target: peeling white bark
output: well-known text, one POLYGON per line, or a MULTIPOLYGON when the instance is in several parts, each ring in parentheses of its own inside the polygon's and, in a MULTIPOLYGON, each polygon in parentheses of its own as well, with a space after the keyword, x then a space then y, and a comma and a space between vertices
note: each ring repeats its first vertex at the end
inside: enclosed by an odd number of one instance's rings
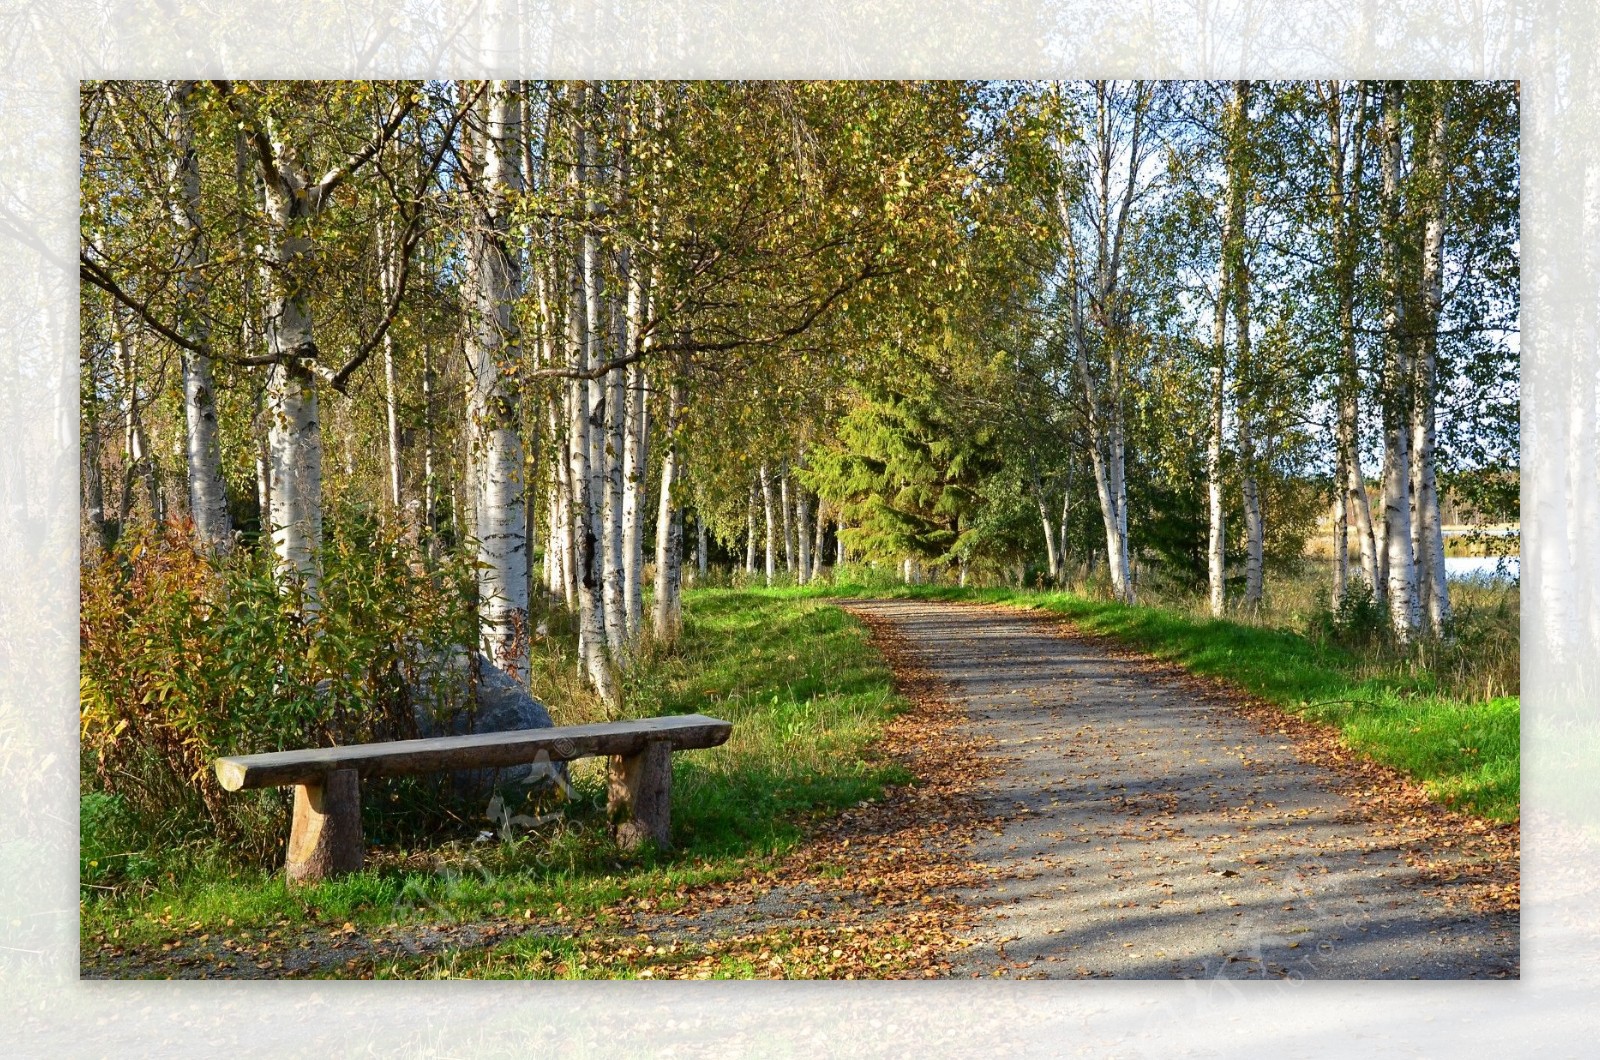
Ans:
MULTIPOLYGON (((201 215, 200 167, 194 143, 194 81, 169 81, 167 87, 170 115, 168 135, 176 154, 171 175, 173 218, 183 233, 177 279, 182 309, 178 326, 187 338, 203 348, 210 338, 205 310, 206 290, 203 277, 208 255, 201 215)), ((232 530, 222 466, 210 357, 185 349, 181 355, 186 429, 186 459, 190 513, 197 538, 212 550, 223 554, 231 547, 232 530)))
POLYGON ((1384 281, 1387 301, 1384 324, 1385 376, 1384 438, 1385 442, 1384 495, 1384 551, 1387 567, 1387 598, 1393 631, 1402 644, 1412 639, 1420 624, 1411 523, 1409 412, 1413 400, 1410 358, 1402 337, 1406 325, 1398 242, 1399 202, 1401 179, 1400 82, 1387 83, 1383 104, 1383 172, 1384 214, 1380 228, 1384 281))
POLYGON ((683 508, 675 494, 680 485, 682 459, 677 435, 686 398, 683 381, 675 377, 669 388, 668 406, 657 518, 656 569, 654 612, 654 635, 661 643, 672 643, 680 633, 682 624, 681 607, 683 508))
POLYGON ((762 464, 759 470, 759 479, 765 518, 765 582, 769 587, 773 584, 776 573, 776 528, 774 514, 773 493, 770 474, 767 464, 762 464))
POLYGON ((524 683, 529 677, 528 580, 525 464, 516 394, 507 378, 522 354, 512 308, 520 294, 520 266, 507 247, 513 198, 522 190, 519 160, 522 112, 519 81, 492 81, 488 89, 487 114, 478 140, 482 160, 481 189, 470 246, 467 358, 471 376, 468 410, 478 490, 476 499, 480 634, 484 652, 524 683))

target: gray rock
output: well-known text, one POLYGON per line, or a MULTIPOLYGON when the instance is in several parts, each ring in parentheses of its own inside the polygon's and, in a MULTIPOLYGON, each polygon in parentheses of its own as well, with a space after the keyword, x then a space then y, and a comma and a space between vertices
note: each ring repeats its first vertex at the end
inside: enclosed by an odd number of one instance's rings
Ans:
MULTIPOLYGON (((420 685, 410 686, 412 711, 418 737, 427 737, 546 728, 555 726, 547 709, 502 668, 481 652, 471 652, 458 648, 445 657, 437 657, 424 664, 420 685), (469 708, 464 691, 471 686, 476 694, 469 708), (463 704, 452 710, 450 703, 463 704)), ((566 784, 565 763, 540 761, 494 770, 464 770, 451 775, 456 791, 489 799, 499 793, 507 801, 520 800, 522 795, 544 784, 566 784)))

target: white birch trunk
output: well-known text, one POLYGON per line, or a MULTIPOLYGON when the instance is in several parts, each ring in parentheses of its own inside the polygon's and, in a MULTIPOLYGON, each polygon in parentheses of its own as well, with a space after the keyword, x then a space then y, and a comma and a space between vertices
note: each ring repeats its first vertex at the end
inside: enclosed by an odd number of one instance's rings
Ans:
POLYGON ((746 574, 753 576, 756 570, 757 531, 756 518, 757 493, 758 489, 756 482, 752 479, 747 504, 747 533, 745 567, 746 574))
POLYGON ((269 368, 266 394, 271 491, 270 526, 281 575, 300 585, 308 612, 317 610, 322 511, 322 447, 315 376, 306 367, 316 350, 306 293, 298 283, 298 261, 310 251, 309 239, 293 233, 306 214, 308 198, 283 179, 267 183, 265 199, 275 238, 269 253, 271 264, 263 271, 262 280, 268 291, 266 333, 269 353, 279 360, 269 368))
MULTIPOLYGON (((595 426, 591 401, 596 389, 580 378, 570 383, 569 430, 572 524, 572 552, 579 620, 579 653, 584 674, 609 709, 620 705, 620 692, 606 644, 603 608, 602 548, 596 515, 599 504, 599 478, 593 441, 595 426)), ((577 359, 580 372, 592 369, 598 349, 594 332, 597 323, 596 248, 592 230, 588 226, 579 241, 578 259, 572 272, 573 287, 569 305, 570 349, 577 359)), ((577 90, 576 108, 580 123, 577 131, 578 183, 586 215, 593 211, 592 162, 585 125, 590 109, 588 84, 580 84, 577 90)))
POLYGON ((682 624, 681 607, 683 508, 675 496, 681 471, 680 445, 677 436, 685 399, 683 379, 674 377, 669 388, 668 404, 657 518, 655 598, 653 627, 656 640, 666 644, 674 642, 680 633, 682 624))
MULTIPOLYGON (((384 378, 384 395, 386 419, 386 433, 389 479, 389 502, 396 517, 402 516, 405 510, 402 490, 403 466, 399 417, 399 378, 392 328, 385 331, 382 339, 384 378)), ((398 263, 392 258, 397 249, 392 234, 380 223, 378 235, 380 293, 385 304, 392 298, 398 280, 398 263)))
MULTIPOLYGON (((644 366, 636 361, 627 367, 627 382, 623 472, 624 484, 623 507, 623 566, 626 630, 630 640, 636 640, 641 634, 642 605, 643 546, 647 458, 647 432, 644 416, 646 401, 644 366)), ((637 280, 630 291, 630 311, 637 323, 637 280)))
POLYGON ((1050 581, 1053 586, 1059 584, 1061 573, 1061 564, 1057 544, 1057 534, 1041 484, 1036 473, 1033 482, 1033 495, 1041 522, 1046 548, 1047 568, 1050 581))
POLYGON ((107 545, 107 525, 105 515, 104 484, 101 469, 101 445, 98 414, 99 402, 93 398, 84 405, 80 449, 80 468, 85 522, 90 532, 79 539, 86 559, 97 557, 107 545))
POLYGON ((792 516, 792 508, 790 494, 790 475, 786 462, 779 477, 780 505, 782 516, 784 558, 786 571, 792 576, 796 573, 795 537, 792 516))
POLYGON ((697 508, 696 513, 696 527, 697 533, 696 550, 697 584, 704 584, 708 574, 709 563, 708 552, 708 529, 701 510, 697 508))
POLYGON ((815 514, 814 539, 811 554, 811 563, 810 578, 815 579, 825 565, 824 550, 826 522, 825 505, 819 494, 815 514))
MULTIPOLYGON (((603 571, 604 615, 608 644, 615 659, 623 663, 631 654, 631 642, 628 635, 624 556, 624 439, 626 416, 623 370, 619 368, 608 373, 606 378, 604 430, 605 496, 603 536, 605 550, 603 571)), ((627 347, 626 327, 621 327, 617 346, 624 351, 627 347)))
POLYGON ((425 342, 422 347, 422 383, 423 457, 422 470, 423 500, 420 529, 431 555, 435 546, 437 533, 436 514, 437 497, 436 489, 435 447, 433 403, 434 375, 430 348, 425 342))
MULTIPOLYGON (((201 219, 200 167, 194 143, 193 104, 195 81, 170 81, 167 86, 171 117, 169 135, 177 156, 171 173, 173 218, 184 235, 178 266, 178 286, 182 308, 179 326, 185 337, 203 347, 210 337, 204 307, 206 292, 203 277, 208 255, 201 219)), ((181 351, 186 431, 186 460, 189 507, 197 538, 214 552, 225 553, 231 546, 232 529, 223 474, 210 358, 192 350, 181 351)))
POLYGON ((1446 170, 1449 88, 1435 86, 1436 106, 1421 166, 1428 182, 1422 253, 1421 298, 1414 399, 1412 403, 1411 434, 1415 519, 1414 546, 1418 562, 1418 584, 1428 628, 1437 637, 1445 634, 1451 617, 1436 473, 1435 434, 1435 392, 1437 384, 1437 330, 1442 304, 1443 267, 1448 174, 1446 170))
POLYGON ((774 513, 774 500, 770 474, 767 464, 761 464, 759 476, 765 519, 765 583, 769 587, 773 584, 776 572, 776 529, 774 513))
POLYGON ((477 204, 468 277, 471 286, 466 354, 472 376, 467 408, 478 488, 476 499, 480 634, 484 653, 525 684, 529 676, 528 585, 525 462, 515 393, 507 379, 522 355, 512 309, 520 293, 519 264, 506 250, 512 197, 521 192, 520 145, 521 108, 517 81, 490 82, 486 121, 480 140, 482 151, 482 201, 477 204))
POLYGON ((1222 473, 1222 463, 1226 374, 1227 271, 1226 250, 1231 234, 1231 223, 1224 228, 1223 242, 1224 252, 1219 266, 1218 287, 1215 312, 1213 362, 1211 366, 1206 464, 1208 508, 1208 599, 1211 616, 1221 618, 1226 607, 1225 558, 1226 531, 1222 473))
POLYGON ((811 566, 812 560, 810 530, 810 506, 807 492, 803 486, 796 482, 796 512, 795 516, 797 548, 797 584, 806 585, 811 579, 811 566))
POLYGON ((1420 618, 1416 588, 1416 569, 1411 530, 1410 449, 1408 431, 1412 374, 1403 334, 1406 325, 1398 228, 1401 173, 1400 82, 1387 83, 1383 104, 1383 178, 1384 208, 1380 234, 1387 305, 1384 324, 1385 376, 1384 438, 1385 442, 1384 495, 1384 551, 1387 568, 1387 597, 1393 631, 1402 643, 1408 642, 1419 628, 1420 618))

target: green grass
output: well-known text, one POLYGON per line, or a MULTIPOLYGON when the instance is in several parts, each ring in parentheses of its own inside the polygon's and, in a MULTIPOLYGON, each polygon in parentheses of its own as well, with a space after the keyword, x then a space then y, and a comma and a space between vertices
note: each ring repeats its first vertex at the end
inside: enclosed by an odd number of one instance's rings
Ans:
MULTIPOLYGON (((624 898, 645 898, 671 910, 680 888, 735 878, 771 865, 798 842, 807 820, 872 797, 907 776, 872 750, 883 723, 905 707, 857 621, 828 602, 833 597, 896 596, 989 602, 1040 609, 1201 674, 1223 678, 1286 710, 1335 725, 1354 749, 1420 779, 1437 800, 1494 820, 1519 817, 1519 700, 1514 696, 1470 696, 1475 670, 1452 678, 1450 653, 1436 646, 1401 655, 1379 646, 1357 649, 1272 624, 1272 613, 1216 622, 1180 605, 1127 607, 1078 594, 852 583, 769 589, 699 589, 686 594, 686 632, 675 651, 648 653, 627 679, 625 716, 702 711, 734 722, 733 736, 724 748, 674 755, 674 853, 623 854, 605 834, 602 766, 594 761, 575 763, 575 793, 557 821, 529 835, 478 843, 469 838, 488 821, 463 821, 406 850, 388 849, 364 872, 316 886, 289 889, 276 866, 242 867, 210 836, 140 837, 110 796, 83 796, 81 930, 87 954, 99 945, 148 945, 211 934, 257 943, 351 923, 365 930, 523 914, 607 932, 606 909, 624 898)), ((373 969, 380 976, 626 977, 632 966, 624 958, 586 965, 580 945, 532 935, 467 953, 394 961, 373 969)), ((535 663, 535 685, 562 724, 594 720, 603 714, 575 677, 571 639, 557 637, 535 663)), ((1468 629, 1455 651, 1506 651, 1501 632, 1468 629)), ((755 975, 744 954, 719 955, 716 975, 755 975)), ((674 959, 704 956, 690 946, 674 959)))
MULTIPOLYGON (((275 866, 241 867, 202 836, 161 851, 141 848, 106 795, 83 796, 81 933, 86 943, 147 944, 207 934, 289 935, 304 925, 352 923, 367 928, 528 912, 535 916, 585 917, 629 896, 650 897, 669 907, 678 888, 735 877, 769 864, 795 846, 809 818, 882 795, 884 785, 908 780, 902 768, 877 758, 872 748, 883 723, 905 707, 857 620, 824 602, 708 588, 687 595, 685 632, 677 650, 648 656, 628 680, 625 716, 702 712, 734 722, 733 735, 723 748, 674 754, 673 826, 676 852, 624 854, 607 837, 602 764, 592 759, 574 763, 574 794, 557 821, 529 835, 478 843, 467 837, 489 821, 469 821, 423 851, 433 863, 422 870, 406 851, 388 850, 362 873, 310 887, 288 889, 275 866), (120 856, 139 871, 108 876, 105 867, 120 856)), ((544 695, 559 723, 592 720, 600 709, 569 679, 556 680, 570 660, 572 644, 554 642, 543 662, 544 695)))
POLYGON ((1520 697, 1513 695, 1474 696, 1463 690, 1476 685, 1471 654, 1509 653, 1515 666, 1516 636, 1492 626, 1465 629, 1455 645, 1426 644, 1404 652, 1379 644, 1357 649, 1292 629, 1229 619, 1212 619, 1175 606, 1127 606, 1078 594, 995 588, 843 584, 767 589, 772 595, 790 599, 867 596, 978 601, 1031 608, 1067 618, 1086 631, 1101 634, 1197 674, 1221 678, 1289 712, 1335 726, 1352 749, 1418 779, 1437 802, 1497 821, 1514 821, 1520 818, 1520 697))

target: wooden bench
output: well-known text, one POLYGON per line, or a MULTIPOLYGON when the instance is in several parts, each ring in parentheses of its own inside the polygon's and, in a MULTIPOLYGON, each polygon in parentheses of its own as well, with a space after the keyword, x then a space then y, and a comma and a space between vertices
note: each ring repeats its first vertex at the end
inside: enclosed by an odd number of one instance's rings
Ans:
POLYGON ((670 846, 670 791, 672 751, 720 746, 731 735, 731 722, 695 714, 596 724, 317 748, 218 758, 214 768, 225 791, 295 785, 293 819, 286 857, 286 872, 291 883, 307 883, 360 869, 364 858, 360 809, 360 778, 470 769, 498 768, 540 761, 566 761, 586 757, 609 756, 608 809, 619 844, 631 848, 648 839, 664 849, 670 846))

